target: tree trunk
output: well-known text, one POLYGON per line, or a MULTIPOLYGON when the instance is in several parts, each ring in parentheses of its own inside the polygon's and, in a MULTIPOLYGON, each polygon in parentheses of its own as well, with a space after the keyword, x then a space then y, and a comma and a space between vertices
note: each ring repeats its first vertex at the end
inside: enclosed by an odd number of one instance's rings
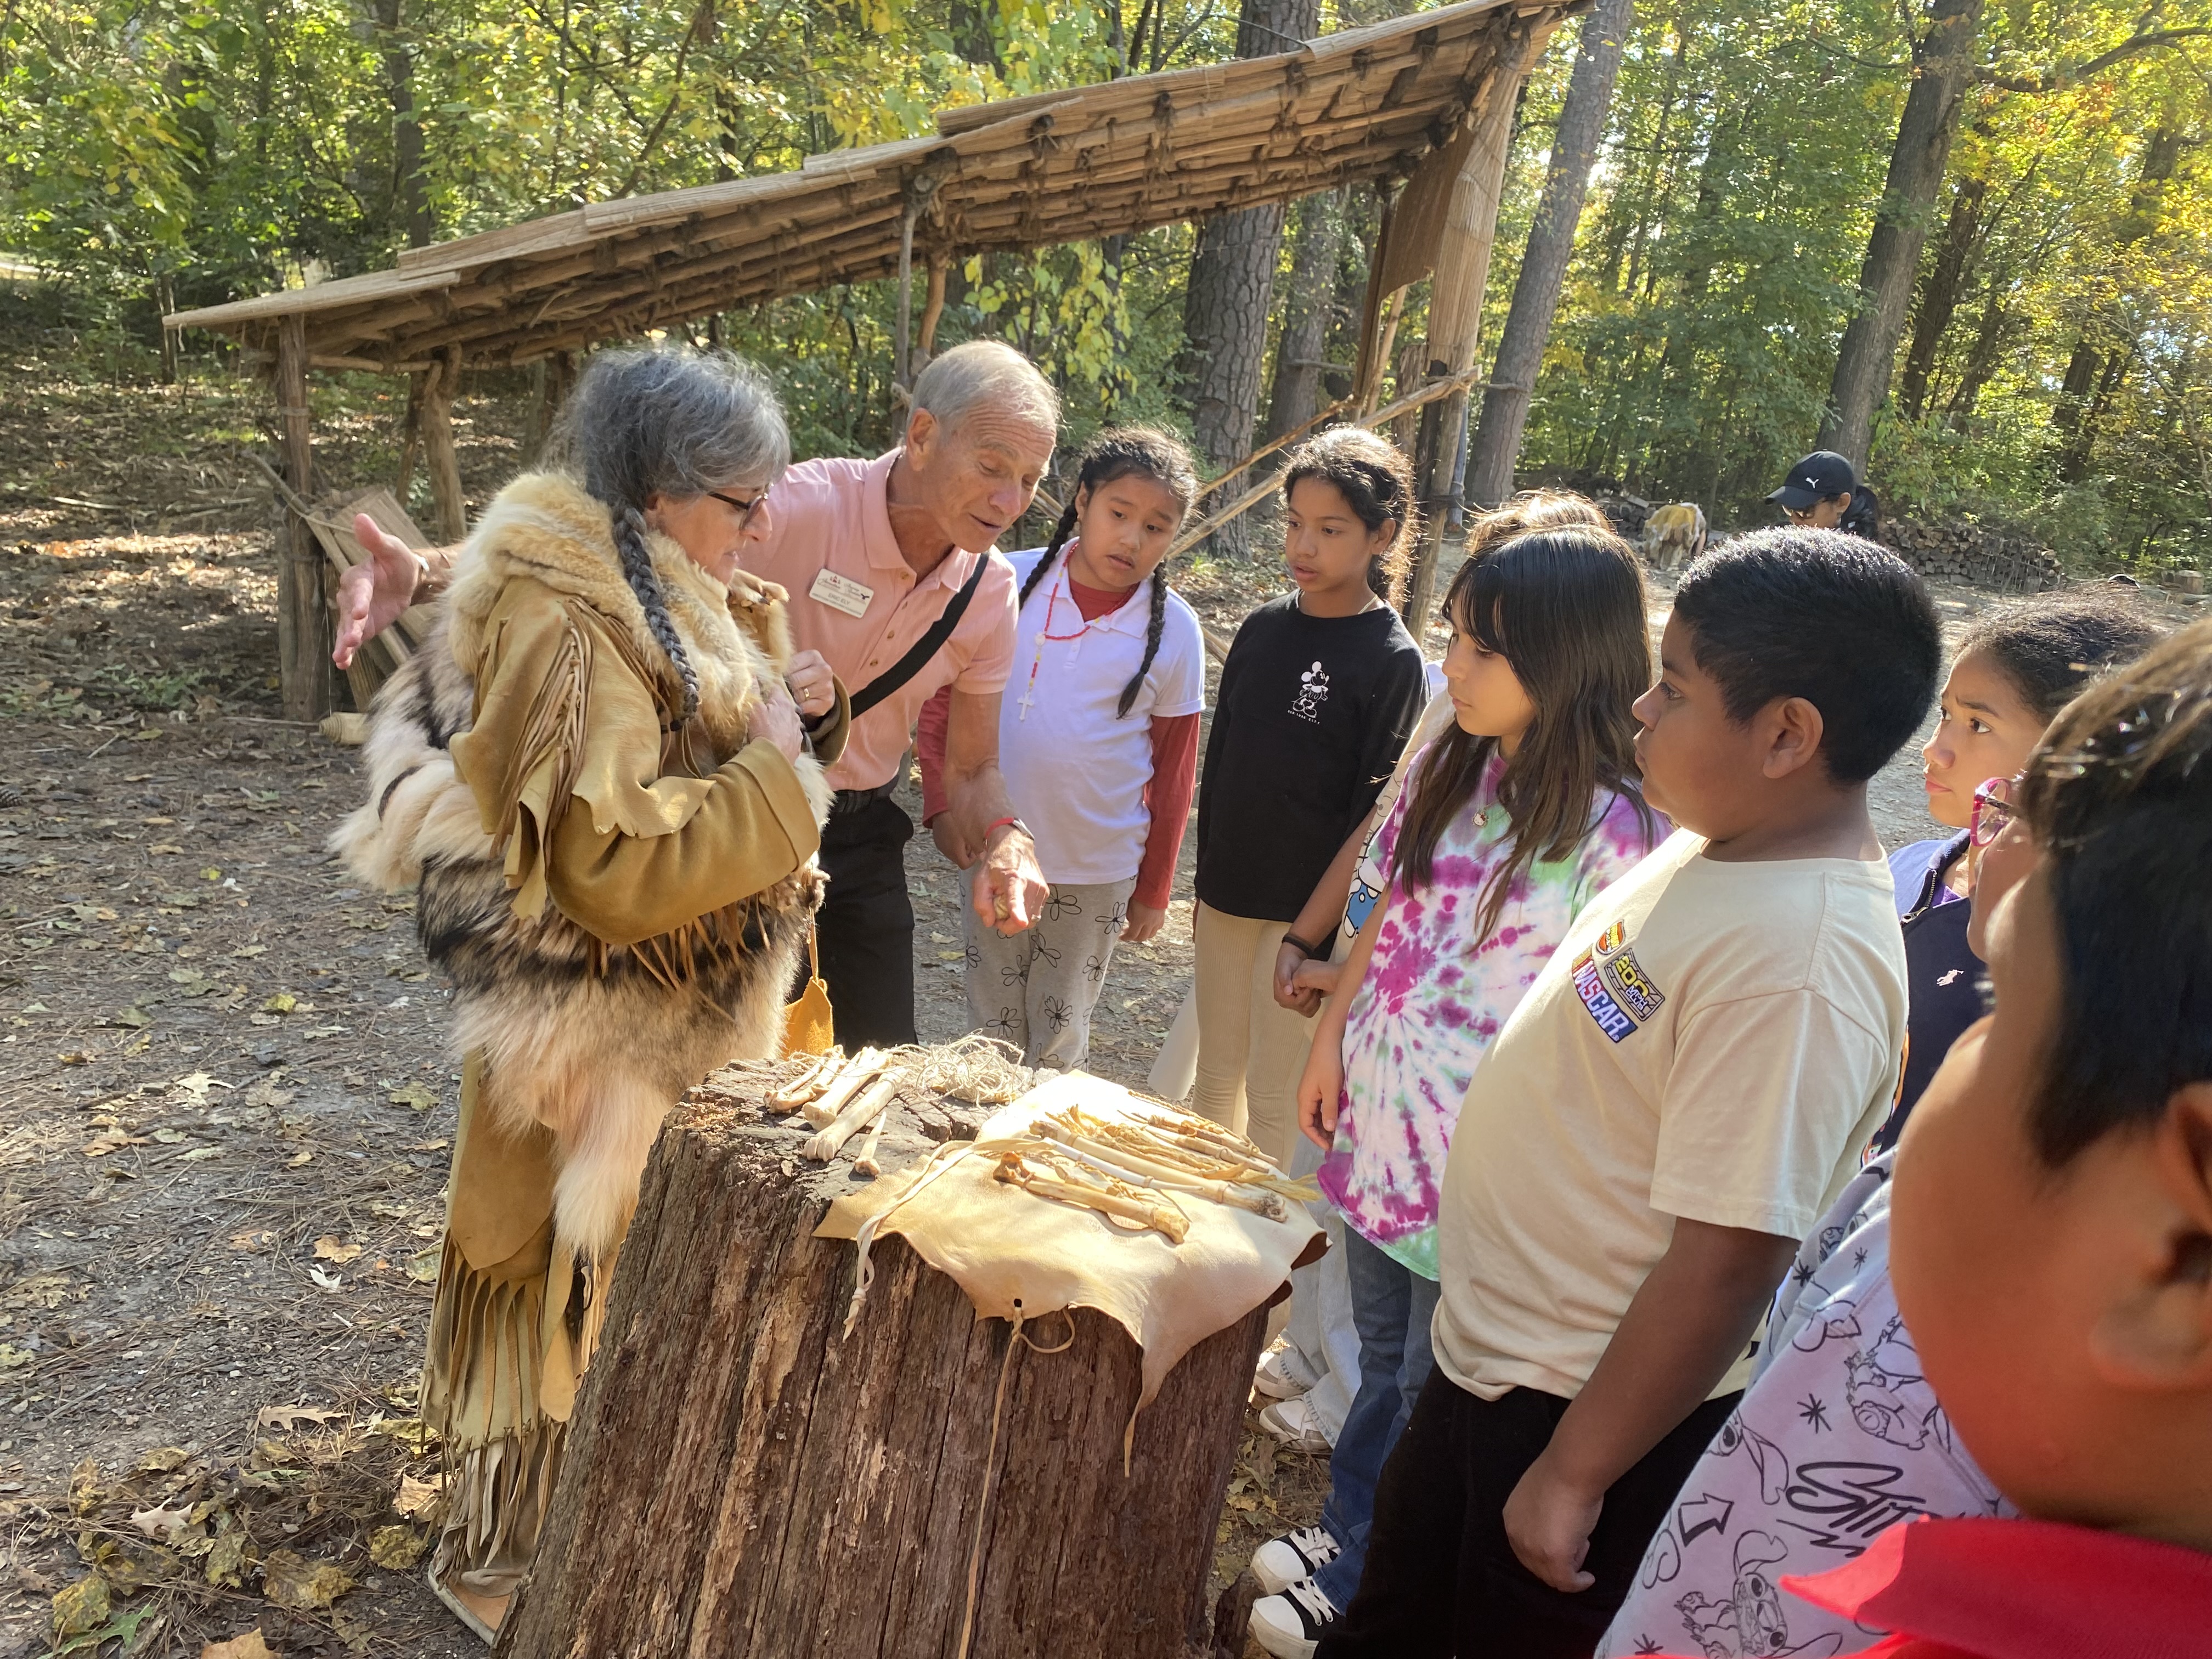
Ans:
POLYGON ((1466 494, 1476 505, 1492 507, 1514 494, 1514 475, 1538 372, 1557 309, 1596 153, 1605 131, 1626 34, 1632 23, 1633 0, 1599 0, 1583 26, 1580 45, 1553 141, 1547 174, 1468 453, 1466 471, 1466 494))
POLYGON ((403 33, 403 0, 376 0, 380 52, 392 110, 392 198, 395 218, 410 246, 426 246, 433 239, 433 226, 423 173, 424 140, 412 93, 412 55, 403 33))
POLYGON ((1346 193, 1341 189, 1308 197, 1300 205, 1298 234, 1293 249, 1290 289, 1278 343, 1272 396, 1262 441, 1271 442, 1308 424, 1322 407, 1322 388, 1328 328, 1336 296, 1337 268, 1346 193))
POLYGON ((1929 223, 1942 182, 1960 110, 1975 68, 1978 24, 1984 0, 1933 0, 1929 32, 1914 45, 1912 77, 1862 270, 1856 308, 1845 330, 1817 447, 1841 452, 1863 473, 1869 459, 1875 414, 1886 397, 1929 223))
POLYGON ((1955 314, 1980 233, 1982 210, 1987 191, 1987 180, 1968 176, 1959 180, 1943 236, 1922 289, 1899 395, 1906 416, 1917 420, 1923 411, 1937 352, 1955 314))
MULTIPOLYGON (((1070 1322, 1050 1313, 1026 1328, 1018 1350, 1005 1322, 978 1320, 964 1291, 893 1238, 876 1243, 870 1297, 849 1339, 839 1336, 854 1277, 853 1245, 813 1238, 827 1194, 850 1185, 842 1167, 793 1176, 805 1131, 762 1121, 769 1067, 732 1067, 693 1092, 659 1137, 612 1289, 602 1342, 577 1404, 532 1576, 501 1632, 507 1659, 714 1655, 716 1659, 949 1659, 951 1655, 1178 1659, 1206 1638, 1208 1567, 1267 1314, 1259 1309, 1188 1352, 1137 1419, 1129 1474, 1123 1474, 1123 1434, 1139 1389, 1139 1352, 1119 1324, 1087 1310, 1073 1316, 1073 1346, 1054 1353, 1070 1322)), ((888 1140, 915 1152, 934 1131, 900 1104, 888 1140)))
MULTIPOLYGON (((2051 425, 2060 435, 2057 465, 2061 479, 2074 483, 2088 475, 2099 417, 2130 362, 2137 343, 2135 336, 2125 329, 2100 328, 2093 321, 2088 331, 2075 344, 2051 416, 2051 425)), ((2154 131, 2147 143, 2128 214, 2116 226, 2112 246, 2116 251, 2137 245, 2155 228, 2160 195, 2176 168, 2182 149, 2179 128, 2162 127, 2154 131)))
MULTIPOLYGON (((1201 457, 1217 469, 1226 469, 1251 450, 1266 356, 1267 319, 1285 211, 1280 203, 1223 213, 1202 221, 1188 281, 1184 320, 1186 354, 1181 395, 1191 410, 1194 438, 1201 457)), ((1239 58, 1267 57, 1316 33, 1320 0, 1243 0, 1236 50, 1239 58)), ((1221 551, 1243 556, 1249 546, 1249 518, 1239 517, 1213 538, 1221 551)))
MULTIPOLYGON (((1518 56, 1499 64, 1474 122, 1474 137, 1453 186, 1435 266, 1424 352, 1429 380, 1463 374, 1474 363, 1484 297, 1514 118, 1522 82, 1550 35, 1548 27, 1519 44, 1518 56)), ((1415 466, 1425 517, 1412 574, 1401 608, 1417 641, 1421 641, 1431 611, 1458 455, 1458 435, 1466 417, 1470 395, 1462 388, 1424 407, 1415 466)), ((1415 389, 1401 381, 1401 395, 1415 389)))
POLYGON ((1959 384, 1946 406, 1946 419, 1952 422, 1972 418, 1981 391, 1996 372, 2013 319, 2004 305, 2008 289, 1994 272, 1990 275, 1986 303, 1959 384))

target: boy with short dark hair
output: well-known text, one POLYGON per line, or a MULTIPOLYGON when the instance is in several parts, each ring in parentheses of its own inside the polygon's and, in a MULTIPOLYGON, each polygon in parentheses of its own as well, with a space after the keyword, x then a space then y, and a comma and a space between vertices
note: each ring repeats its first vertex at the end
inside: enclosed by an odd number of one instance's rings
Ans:
POLYGON ((1662 680, 1637 706, 1646 793, 1680 828, 1676 836, 1591 903, 1495 1041, 1468 1091, 1444 1176, 1434 1373, 1382 1479, 1363 1583, 1341 1621, 1319 1642, 1322 1659, 1586 1656, 1605 1627, 1677 1486, 1741 1393, 1759 1320, 1799 1240, 1846 1181, 1894 1085, 1905 1013, 1903 955, 1887 866, 1866 808, 1866 781, 1913 732, 1934 695, 1941 634, 1926 589, 1904 564, 1870 544, 1829 532, 1782 530, 1743 538, 1706 556, 1684 580, 1662 641, 1662 680))
POLYGON ((1961 1441, 2027 1519, 1915 1520, 1891 1528, 1847 1566, 1781 1582, 1783 1590, 1892 1635, 1866 1659, 2072 1659, 2093 1654, 2180 1659, 2212 1651, 2212 623, 2197 623, 2083 695, 2060 716, 2027 768, 2016 821, 1988 851, 1981 883, 2014 882, 1994 908, 1984 940, 1995 1012, 1961 1036, 1905 1127, 1890 1208, 1892 1278, 1924 1372, 1961 1441))

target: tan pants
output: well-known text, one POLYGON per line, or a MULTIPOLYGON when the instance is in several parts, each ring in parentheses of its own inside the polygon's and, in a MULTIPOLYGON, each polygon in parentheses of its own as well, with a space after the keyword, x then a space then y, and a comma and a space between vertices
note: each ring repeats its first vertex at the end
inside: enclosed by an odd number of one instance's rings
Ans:
POLYGON ((1287 1170, 1297 1133, 1296 1091, 1310 1046, 1314 1022, 1275 1003, 1271 988, 1275 959, 1289 923, 1228 915, 1200 902, 1195 907, 1195 1001, 1199 1026, 1198 1069, 1190 1100, 1191 1109, 1241 1132, 1287 1170))

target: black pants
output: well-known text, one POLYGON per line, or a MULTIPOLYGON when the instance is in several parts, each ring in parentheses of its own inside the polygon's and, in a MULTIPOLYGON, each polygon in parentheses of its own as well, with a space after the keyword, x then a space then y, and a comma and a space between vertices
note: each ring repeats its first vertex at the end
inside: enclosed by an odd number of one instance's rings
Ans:
POLYGON ((1460 1389, 1438 1370, 1432 1371, 1380 1477, 1363 1575, 1352 1604, 1320 1644, 1316 1659, 1588 1659, 1626 1595, 1645 1550, 1692 1466, 1741 1398, 1735 1393, 1703 1404, 1609 1489, 1583 1565, 1597 1583, 1575 1595, 1553 1590, 1520 1564, 1506 1537, 1502 1512, 1510 1493, 1549 1441, 1570 1401, 1523 1388, 1490 1402, 1460 1389))
POLYGON ((883 1047, 916 1042, 913 951, 915 920, 906 881, 902 850, 914 832, 913 822, 896 802, 885 796, 851 811, 834 812, 823 830, 818 859, 830 882, 817 924, 823 975, 830 988, 836 1041, 850 1054, 866 1045, 883 1047))

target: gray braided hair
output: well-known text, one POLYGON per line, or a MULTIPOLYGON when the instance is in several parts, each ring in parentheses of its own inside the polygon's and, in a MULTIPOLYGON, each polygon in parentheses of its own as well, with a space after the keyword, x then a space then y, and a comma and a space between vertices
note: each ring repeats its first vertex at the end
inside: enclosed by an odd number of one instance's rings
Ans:
POLYGON ((760 371, 728 352, 664 347, 594 353, 563 410, 554 449, 558 462, 610 509, 611 532, 625 578, 642 608, 650 630, 683 683, 683 708, 678 726, 688 723, 698 708, 697 678, 669 612, 648 549, 645 504, 654 495, 691 499, 712 491, 765 488, 790 460, 788 429, 772 388, 760 371))

